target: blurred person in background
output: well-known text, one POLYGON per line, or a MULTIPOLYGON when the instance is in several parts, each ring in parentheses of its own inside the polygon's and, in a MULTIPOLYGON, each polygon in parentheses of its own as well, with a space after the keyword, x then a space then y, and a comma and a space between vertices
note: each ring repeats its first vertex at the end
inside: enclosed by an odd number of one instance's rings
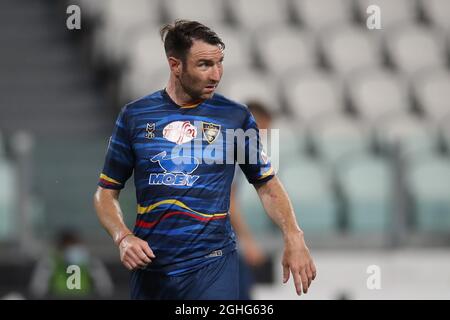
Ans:
MULTIPOLYGON (((258 244, 253 236, 251 231, 245 218, 245 212, 242 212, 239 203, 239 186, 243 178, 241 169, 236 168, 236 174, 231 188, 230 209, 230 217, 233 228, 237 235, 240 252, 239 257, 239 299, 244 300, 249 300, 253 298, 251 292, 254 281, 252 273, 253 269, 262 266, 267 259, 264 250, 258 244)), ((261 134, 261 130, 268 130, 271 124, 272 116, 265 105, 258 101, 249 101, 246 105, 254 117, 261 134)))
MULTIPOLYGON (((258 140, 256 121, 246 107, 214 92, 222 76, 225 45, 215 32, 196 21, 179 20, 163 27, 161 33, 170 70, 170 77, 166 88, 150 94, 126 105, 119 114, 108 148, 104 166, 94 198, 94 204, 99 220, 119 248, 120 259, 126 268, 131 270, 131 299, 239 299, 238 259, 235 238, 228 213, 231 184, 234 176, 236 159, 231 164, 217 163, 209 164, 190 156, 181 169, 173 160, 173 148, 198 138, 202 139, 202 150, 213 143, 227 128, 253 131, 258 140), (133 233, 125 224, 119 201, 119 194, 134 171, 138 213, 133 233)), ((304 235, 297 223, 290 200, 275 173, 269 160, 261 154, 262 149, 254 146, 248 140, 241 144, 234 143, 234 147, 244 150, 247 158, 256 156, 256 163, 241 161, 239 164, 248 181, 254 185, 266 211, 282 231, 285 245, 282 259, 284 282, 288 281, 291 271, 297 294, 306 293, 316 275, 316 268, 304 239, 304 235)))
POLYGON ((30 286, 30 291, 33 298, 45 299, 77 299, 100 298, 107 298, 111 296, 113 292, 113 284, 109 274, 103 263, 98 259, 91 255, 76 231, 67 229, 59 232, 57 236, 56 247, 52 249, 50 253, 42 257, 37 263, 33 271, 30 286), (67 282, 73 283, 69 277, 76 274, 69 269, 69 266, 79 266, 79 287, 71 288, 67 282))

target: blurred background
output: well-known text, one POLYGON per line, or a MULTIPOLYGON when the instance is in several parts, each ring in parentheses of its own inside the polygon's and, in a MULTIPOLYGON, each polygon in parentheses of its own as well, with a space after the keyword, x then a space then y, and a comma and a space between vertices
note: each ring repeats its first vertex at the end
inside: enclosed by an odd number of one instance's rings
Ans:
MULTIPOLYGON (((0 298, 82 297, 128 299, 128 273, 120 263, 117 250, 97 219, 91 202, 116 116, 125 103, 165 87, 169 73, 158 31, 162 24, 180 18, 197 20, 211 27, 225 42, 225 72, 218 91, 240 102, 258 100, 267 105, 275 118, 271 127, 280 130, 280 168, 278 173, 292 200, 297 217, 316 262, 318 276, 308 294, 300 299, 450 299, 450 0, 76 0, 70 1, 32 0, 0 0, 0 182, 0 298), (65 281, 62 260, 81 263, 91 277, 82 280, 83 288, 90 288, 79 296, 68 294, 60 287, 65 281), (81 30, 69 30, 65 22, 73 12, 65 12, 72 3, 81 9, 81 30), (381 29, 368 30, 368 5, 377 5, 381 10, 381 29), (374 273, 370 266, 378 267, 381 287, 370 290, 367 285, 374 273)), ((292 282, 282 286, 281 256, 282 236, 263 211, 252 185, 242 184, 239 189, 242 213, 269 260, 254 270, 255 284, 252 291, 254 299, 297 299, 292 282)), ((121 203, 129 228, 134 225, 136 203, 133 183, 129 181, 121 194, 121 203)))

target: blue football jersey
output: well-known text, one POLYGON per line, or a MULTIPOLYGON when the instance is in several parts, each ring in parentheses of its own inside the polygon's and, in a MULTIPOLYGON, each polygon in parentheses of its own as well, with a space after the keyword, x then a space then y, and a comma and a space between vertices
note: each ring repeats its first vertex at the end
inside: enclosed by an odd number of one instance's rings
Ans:
POLYGON ((229 218, 230 190, 237 162, 251 184, 267 182, 275 175, 269 159, 261 151, 258 128, 252 115, 245 106, 216 93, 210 98, 197 105, 182 107, 176 104, 163 89, 130 103, 123 107, 117 119, 108 147, 104 166, 99 181, 99 186, 111 189, 122 189, 133 173, 137 204, 137 217, 133 232, 138 237, 148 242, 156 257, 146 269, 171 275, 192 271, 236 248, 235 236, 229 218), (243 140, 230 136, 234 132, 256 131, 256 145, 249 136, 243 140))

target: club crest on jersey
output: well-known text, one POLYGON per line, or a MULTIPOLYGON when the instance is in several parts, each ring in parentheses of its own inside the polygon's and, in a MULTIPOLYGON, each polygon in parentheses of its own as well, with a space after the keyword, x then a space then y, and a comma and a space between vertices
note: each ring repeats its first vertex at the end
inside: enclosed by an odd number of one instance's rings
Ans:
POLYGON ((154 132, 155 130, 155 123, 147 123, 146 130, 145 138, 146 137, 148 139, 153 139, 155 136, 154 132))
POLYGON ((163 137, 166 139, 179 145, 185 143, 189 142, 197 136, 197 128, 188 121, 174 121, 165 126, 163 130, 163 137))
POLYGON ((149 185, 161 185, 192 186, 199 177, 198 175, 190 175, 198 168, 199 162, 197 158, 186 156, 167 157, 165 150, 150 159, 153 162, 158 162, 159 166, 164 170, 164 173, 150 173, 149 185))
POLYGON ((210 144, 214 142, 219 134, 221 126, 216 124, 206 122, 202 122, 202 128, 203 134, 205 138, 210 144))

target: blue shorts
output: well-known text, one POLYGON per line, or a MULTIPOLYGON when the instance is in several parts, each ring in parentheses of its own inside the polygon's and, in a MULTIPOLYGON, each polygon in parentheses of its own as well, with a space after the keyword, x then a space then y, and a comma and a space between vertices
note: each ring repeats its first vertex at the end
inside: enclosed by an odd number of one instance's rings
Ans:
POLYGON ((239 296, 239 271, 238 252, 234 250, 199 269, 188 273, 177 275, 166 275, 161 273, 141 270, 139 269, 132 271, 130 281, 131 299, 148 300, 238 300, 239 296))

